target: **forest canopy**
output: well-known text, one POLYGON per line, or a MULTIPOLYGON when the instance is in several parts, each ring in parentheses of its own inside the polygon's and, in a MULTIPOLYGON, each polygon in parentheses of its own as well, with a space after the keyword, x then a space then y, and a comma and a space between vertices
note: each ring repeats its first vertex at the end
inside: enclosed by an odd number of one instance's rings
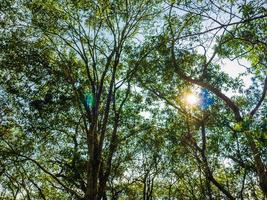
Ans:
POLYGON ((65 200, 69 199, 86 200, 207 200, 237 199, 262 200, 267 198, 267 6, 266 0, 45 0, 0 0, 0 200, 65 200))

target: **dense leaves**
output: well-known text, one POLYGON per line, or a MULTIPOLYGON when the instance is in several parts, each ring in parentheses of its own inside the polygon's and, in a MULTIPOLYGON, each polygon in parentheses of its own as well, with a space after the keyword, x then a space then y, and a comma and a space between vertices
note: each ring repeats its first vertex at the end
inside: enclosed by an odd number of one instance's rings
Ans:
POLYGON ((118 0, 112 1, 31 0, 0 0, 0 6, 0 178, 0 199, 85 199, 92 200, 141 199, 146 200, 161 199, 264 199, 267 195, 267 128, 266 103, 267 81, 266 2, 262 0, 250 1, 207 1, 118 0), (193 101, 186 100, 188 95, 192 95, 193 101), (227 65, 231 65, 231 72, 227 71, 227 65))

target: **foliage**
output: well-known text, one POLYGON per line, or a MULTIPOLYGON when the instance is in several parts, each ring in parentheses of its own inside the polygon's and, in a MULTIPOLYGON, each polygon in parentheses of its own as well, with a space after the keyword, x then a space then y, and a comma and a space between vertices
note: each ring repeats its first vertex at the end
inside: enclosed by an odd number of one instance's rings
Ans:
POLYGON ((122 199, 263 199, 267 194, 267 137, 266 94, 267 90, 266 29, 266 2, 261 0, 253 1, 230 1, 226 0, 214 1, 177 1, 143 0, 132 1, 116 0, 112 1, 32 0, 1 0, 0 17, 0 199, 88 199, 92 200, 122 199), (190 93, 200 94, 205 90, 212 101, 211 106, 190 105, 184 97, 190 93), (235 77, 225 71, 223 62, 230 59, 235 65, 233 71, 245 69, 235 77), (245 88, 244 78, 252 78, 251 84, 245 88))

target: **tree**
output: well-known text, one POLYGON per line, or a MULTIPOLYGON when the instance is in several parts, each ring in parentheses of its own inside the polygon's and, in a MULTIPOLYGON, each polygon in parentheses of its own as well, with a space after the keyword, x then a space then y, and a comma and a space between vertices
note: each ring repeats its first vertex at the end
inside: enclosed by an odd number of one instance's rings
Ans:
MULTIPOLYGON (((235 47, 237 51, 231 51, 239 54, 235 57, 244 57, 250 60, 251 59, 258 60, 258 63, 253 62, 254 66, 251 68, 260 68, 261 63, 265 63, 264 56, 257 56, 253 57, 247 49, 262 48, 266 47, 264 40, 260 34, 255 36, 255 41, 250 41, 247 36, 248 33, 253 34, 253 29, 247 30, 247 27, 252 27, 256 22, 255 30, 262 28, 261 26, 266 20, 266 15, 262 2, 239 4, 239 13, 235 14, 232 10, 234 6, 232 3, 229 10, 224 9, 222 5, 217 5, 211 1, 216 10, 222 11, 230 15, 229 21, 223 22, 219 21, 209 13, 212 9, 201 14, 193 9, 200 7, 193 5, 188 15, 199 16, 217 23, 219 26, 203 32, 190 33, 188 36, 197 36, 214 30, 218 30, 214 37, 217 41, 216 47, 211 54, 210 58, 208 58, 207 51, 208 51, 204 45, 200 44, 204 49, 204 54, 202 58, 202 63, 190 63, 194 71, 196 71, 195 76, 188 76, 186 70, 181 67, 181 58, 179 58, 179 47, 176 46, 177 42, 186 36, 186 32, 183 37, 183 29, 174 26, 173 20, 172 11, 176 6, 172 3, 168 22, 169 27, 171 51, 169 56, 173 67, 175 68, 178 76, 185 81, 207 89, 213 93, 219 98, 224 101, 226 105, 230 108, 233 113, 236 123, 241 126, 239 130, 244 134, 247 140, 246 146, 250 147, 251 155, 254 161, 255 172, 259 178, 259 184, 266 197, 267 194, 266 185, 266 165, 262 156, 259 148, 256 143, 257 143, 253 137, 256 133, 253 133, 253 129, 247 127, 252 123, 255 114, 258 110, 265 99, 267 87, 267 81, 266 72, 261 74, 264 78, 262 91, 260 97, 256 102, 254 107, 247 113, 241 116, 240 108, 235 101, 226 96, 213 82, 213 80, 218 80, 215 74, 211 74, 213 65, 212 63, 217 54, 220 54, 220 49, 222 49, 230 43, 235 47), (233 18, 238 18, 239 20, 235 22, 232 22, 233 18), (245 47, 245 52, 243 52, 242 47, 245 47), (221 29, 220 35, 216 36, 221 29)), ((189 52, 191 60, 194 60, 197 55, 189 52)), ((228 51, 225 55, 229 56, 232 54, 228 51)), ((181 7, 176 8, 186 10, 181 6, 181 7)), ((185 63, 185 67, 187 67, 189 63, 185 63)), ((203 10, 206 3, 203 3, 203 10)), ((187 25, 187 21, 185 21, 185 25, 187 25)))
POLYGON ((263 199, 267 192, 266 147, 266 93, 267 87, 266 64, 266 2, 261 0, 253 1, 164 1, 156 0, 120 1, 83 1, 61 0, 63 1, 16 0, 10 1, 2 0, 0 11, 0 53, 0 100, 0 165, 1 199, 88 199, 92 200, 125 199, 263 199), (188 104, 184 97, 190 93, 199 93, 204 89, 213 99, 213 104, 203 108, 200 104, 188 104), (236 78, 225 72, 223 62, 229 60, 244 71, 236 78), (242 79, 252 76, 252 83, 246 88, 242 79), (229 96, 231 90, 235 95, 229 96))
MULTIPOLYGON (((24 102, 30 111, 27 119, 33 126, 32 134, 36 134, 38 125, 50 138, 55 130, 57 134, 66 134, 61 140, 55 141, 74 145, 74 147, 59 150, 59 154, 63 155, 59 161, 53 157, 51 162, 62 170, 55 174, 55 166, 51 168, 54 172, 50 172, 35 159, 29 156, 19 155, 32 162, 50 176, 65 190, 78 198, 93 199, 101 199, 105 197, 105 189, 111 169, 113 156, 118 146, 118 131, 121 121, 123 107, 129 96, 131 85, 131 78, 137 69, 138 65, 132 66, 125 61, 129 55, 125 54, 126 49, 133 48, 128 45, 132 42, 142 23, 154 16, 156 2, 148 1, 129 2, 125 1, 108 2, 104 1, 80 1, 76 2, 68 1, 61 2, 57 1, 42 2, 38 1, 23 1, 21 2, 13 2, 13 7, 22 6, 20 10, 26 11, 25 17, 15 24, 15 28, 10 28, 11 33, 3 38, 4 56, 2 60, 10 74, 15 76, 19 73, 26 77, 25 83, 26 89, 15 85, 15 89, 22 91, 17 95, 22 96, 24 102), (14 54, 18 63, 9 61, 14 54), (65 154, 72 154, 72 158, 64 158, 65 154), (32 86, 28 86, 29 81, 33 81, 32 86), (52 118, 47 112, 54 113, 52 118), (85 173, 80 171, 86 167, 85 173), (36 73, 40 74, 36 78, 36 73)), ((17 76, 12 80, 17 84, 17 76)), ((29 132, 29 127, 21 124, 29 132)), ((40 156, 45 155, 40 152, 40 156)), ((11 84, 7 83, 8 88, 11 84)))

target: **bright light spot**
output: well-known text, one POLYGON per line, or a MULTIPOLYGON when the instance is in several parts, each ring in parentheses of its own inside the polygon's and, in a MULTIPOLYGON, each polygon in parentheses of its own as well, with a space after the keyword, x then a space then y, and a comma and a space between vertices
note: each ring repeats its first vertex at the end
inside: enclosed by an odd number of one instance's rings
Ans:
POLYGON ((145 119, 150 119, 152 116, 151 112, 147 111, 142 111, 138 114, 140 115, 145 119))
POLYGON ((234 166, 233 165, 233 164, 232 160, 228 159, 229 158, 224 158, 222 161, 222 165, 227 168, 234 166))
POLYGON ((186 99, 187 103, 191 105, 196 105, 199 101, 199 99, 197 95, 193 94, 188 94, 185 99, 186 99))

